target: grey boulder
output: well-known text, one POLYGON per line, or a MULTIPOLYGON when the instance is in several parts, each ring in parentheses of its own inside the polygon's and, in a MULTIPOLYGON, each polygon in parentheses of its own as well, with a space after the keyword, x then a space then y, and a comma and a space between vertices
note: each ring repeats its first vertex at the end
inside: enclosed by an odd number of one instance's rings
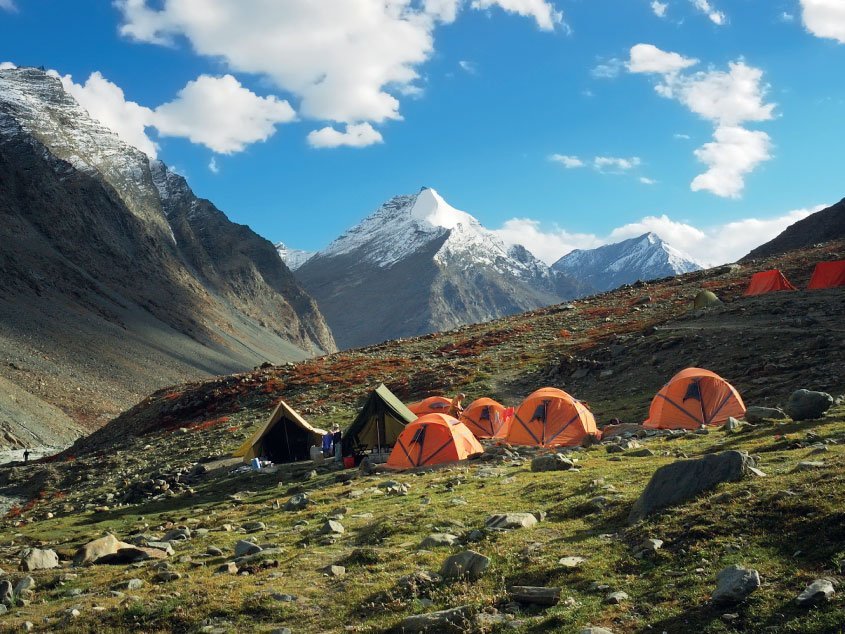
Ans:
POLYGON ((393 630, 398 634, 461 634, 473 630, 472 615, 472 608, 468 606, 461 606, 455 608, 407 617, 393 630))
POLYGON ((824 392, 812 391, 804 389, 799 389, 792 393, 786 407, 786 411, 792 419, 796 421, 816 419, 821 417, 834 403, 833 397, 829 394, 824 392))
POLYGON ((31 571, 49 569, 59 567, 59 559, 57 553, 50 549, 28 548, 21 553, 20 569, 24 571, 31 571))
POLYGON ((721 570, 717 575, 717 587, 711 598, 714 603, 738 603, 745 599, 761 585, 758 571, 737 565, 731 565, 721 570))
POLYGON ((817 579, 809 584, 805 590, 800 593, 796 599, 796 603, 800 606, 807 607, 823 603, 830 600, 836 592, 831 581, 827 579, 817 579))
POLYGON ((569 470, 573 468, 574 464, 571 460, 560 454, 556 453, 535 457, 531 463, 531 470, 535 472, 565 470, 569 470))
POLYGON ((445 579, 456 579, 460 578, 475 579, 479 578, 489 566, 490 560, 488 557, 474 551, 465 551, 448 557, 443 563, 440 574, 445 579))
POLYGON ((446 533, 432 533, 421 541, 420 548, 424 549, 445 546, 452 546, 458 543, 459 539, 457 536, 446 533))
POLYGON ((681 460, 659 468, 655 472, 643 492, 634 504, 629 514, 628 520, 631 525, 665 508, 685 502, 723 482, 737 481, 751 473, 750 469, 755 466, 752 458, 738 451, 727 451, 716 454, 708 455, 698 459, 681 460))
POLYGON ((503 514, 496 514, 489 516, 485 522, 485 527, 489 529, 508 530, 534 527, 537 523, 537 519, 532 513, 505 513, 503 514))
POLYGON ((780 420, 787 418, 786 412, 778 408, 774 408, 755 406, 747 407, 745 418, 746 421, 750 423, 760 423, 767 419, 780 420))

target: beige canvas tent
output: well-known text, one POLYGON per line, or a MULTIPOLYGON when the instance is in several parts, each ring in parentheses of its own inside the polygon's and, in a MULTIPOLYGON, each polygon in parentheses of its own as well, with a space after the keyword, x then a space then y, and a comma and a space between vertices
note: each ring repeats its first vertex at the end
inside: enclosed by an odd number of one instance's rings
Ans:
POLYGON ((321 440, 326 431, 312 426, 285 402, 281 399, 267 422, 258 428, 251 438, 233 453, 233 457, 243 457, 246 462, 258 456, 276 463, 292 462, 309 459, 311 445, 321 446, 321 440))

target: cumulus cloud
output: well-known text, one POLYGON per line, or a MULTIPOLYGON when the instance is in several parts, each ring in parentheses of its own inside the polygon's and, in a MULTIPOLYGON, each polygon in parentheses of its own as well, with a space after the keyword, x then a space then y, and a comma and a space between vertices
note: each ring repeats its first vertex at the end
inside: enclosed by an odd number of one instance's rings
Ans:
POLYGON ((833 39, 841 43, 845 43, 845 4, 839 0, 800 0, 803 23, 808 32, 818 37, 833 39))
POLYGON ((477 74, 477 67, 475 63, 471 61, 465 60, 460 60, 458 63, 459 67, 464 71, 470 74, 477 74))
POLYGON ((584 167, 585 165, 584 161, 575 156, 558 154, 553 154, 548 157, 550 161, 562 164, 565 168, 570 169, 584 167))
POLYGON ((790 23, 794 21, 794 14, 784 11, 780 14, 780 19, 781 21, 786 23, 790 23))
POLYGON ((155 128, 161 136, 183 137, 223 154, 242 151, 248 144, 265 140, 275 132, 275 125, 295 120, 295 113, 288 103, 275 97, 261 97, 245 88, 233 76, 214 77, 202 75, 182 88, 174 100, 152 109, 127 99, 122 89, 98 72, 92 73, 83 85, 74 82, 71 75, 61 76, 53 70, 49 72, 60 79, 64 87, 91 116, 116 133, 124 141, 155 158, 158 151, 158 144, 147 134, 147 129, 155 128))
POLYGON ((297 117, 289 103, 274 96, 261 97, 244 87, 231 75, 216 77, 202 75, 181 89, 174 100, 156 108, 152 123, 162 136, 184 137, 224 155, 242 151, 247 145, 265 140, 275 133, 275 125, 292 121, 297 117))
POLYGON ((521 16, 533 18, 542 30, 552 30, 559 25, 563 25, 563 13, 559 11, 549 2, 545 0, 473 0, 471 7, 477 9, 487 9, 496 5, 507 12, 515 13, 521 16))
POLYGON ((217 174, 219 173, 220 169, 217 163, 216 158, 217 157, 212 157, 208 165, 208 168, 212 173, 217 174))
POLYGON ((330 126, 309 132, 307 139, 309 144, 316 148, 333 148, 342 146, 355 147, 363 147, 383 142, 382 135, 367 122, 356 124, 349 124, 345 126, 345 131, 341 132, 330 126))
POLYGON ((654 89, 660 96, 678 101, 688 109, 714 125, 714 140, 695 150, 695 157, 707 166, 707 171, 695 177, 691 184, 692 191, 707 191, 721 197, 739 198, 744 188, 745 177, 759 165, 771 158, 772 143, 768 134, 761 131, 751 131, 743 127, 745 123, 768 121, 774 117, 775 104, 765 102, 769 87, 763 81, 763 72, 740 60, 729 63, 727 71, 713 69, 695 72, 682 72, 698 62, 674 53, 666 52, 645 43, 632 47, 628 68, 631 73, 657 74, 661 77, 654 89))
POLYGON ((0 0, 0 10, 5 10, 11 12, 17 12, 17 6, 13 0, 0 0))
MULTIPOLYGON (((257 74, 298 98, 301 117, 351 124, 401 119, 397 95, 420 92, 414 82, 419 79, 418 69, 434 52, 433 36, 437 25, 454 21, 465 3, 459 0, 425 0, 418 4, 405 0, 349 0, 331 3, 299 0, 244 2, 240 0, 156 0, 115 0, 124 20, 119 31, 126 37, 143 42, 172 46, 183 36, 197 54, 219 60, 232 71, 257 74)), ((476 0, 470 5, 478 10, 498 6, 506 11, 533 18, 542 29, 552 29, 563 21, 561 13, 545 0, 476 0)))
POLYGON ((651 3, 651 8, 653 12, 656 16, 661 18, 665 17, 668 8, 668 4, 657 0, 653 0, 651 3))
POLYGON ((99 72, 93 72, 83 84, 75 83, 71 75, 60 76, 53 70, 50 74, 60 78, 64 89, 95 119, 114 132, 125 142, 137 148, 153 158, 157 156, 158 146, 148 135, 146 129, 152 125, 154 114, 153 110, 126 99, 124 92, 120 87, 107 79, 99 72))
POLYGON ((738 198, 743 191, 745 176, 755 169, 759 164, 771 158, 771 139, 765 132, 753 131, 737 126, 719 126, 714 133, 714 140, 695 150, 694 155, 709 168, 706 172, 695 177, 691 184, 692 191, 708 191, 721 197, 738 198))
POLYGON ((721 11, 717 10, 710 2, 709 0, 690 0, 696 9, 703 13, 715 24, 720 26, 724 25, 727 21, 726 15, 721 11))
POLYGON ((587 233, 573 233, 559 227, 544 228, 540 222, 529 218, 514 218, 507 221, 495 233, 508 244, 522 244, 541 260, 550 264, 574 249, 589 249, 639 236, 645 233, 654 232, 671 245, 705 266, 712 266, 735 261, 757 246, 772 239, 790 225, 827 206, 819 205, 814 207, 789 211, 779 216, 764 218, 748 217, 722 224, 698 227, 688 223, 675 220, 664 214, 644 217, 638 221, 619 226, 603 236, 587 233))
POLYGON ((692 58, 686 58, 677 53, 664 51, 651 44, 640 43, 633 46, 630 50, 630 56, 626 65, 630 73, 653 73, 665 75, 673 74, 697 64, 699 60, 692 58))
POLYGON ((653 179, 646 177, 639 177, 639 182, 646 185, 653 185, 657 184, 657 181, 653 179))
POLYGON ((679 140, 690 140, 691 137, 687 134, 681 133, 675 133, 673 136, 674 139, 679 140))

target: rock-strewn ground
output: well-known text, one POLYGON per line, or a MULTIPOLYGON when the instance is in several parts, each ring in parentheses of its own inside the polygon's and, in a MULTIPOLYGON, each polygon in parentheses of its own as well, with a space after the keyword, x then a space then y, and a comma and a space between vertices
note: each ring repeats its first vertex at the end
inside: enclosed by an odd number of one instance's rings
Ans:
POLYGON ((39 628, 74 627, 82 631, 269 631, 286 626, 294 632, 385 631, 413 615, 460 608, 441 616, 467 631, 578 631, 589 624, 620 632, 831 632, 845 620, 839 593, 809 608, 794 601, 815 579, 831 579, 836 590, 844 572, 845 407, 840 400, 822 419, 798 422, 787 419, 698 434, 647 435, 630 427, 635 436, 569 453, 575 468, 532 472, 533 452, 491 446, 484 460, 420 474, 373 474, 301 466, 242 474, 224 460, 282 396, 317 424, 348 423, 360 399, 381 379, 405 400, 460 389, 472 397, 488 394, 511 403, 543 384, 557 385, 588 401, 600 421, 640 422, 655 391, 677 370, 696 363, 729 377, 752 405, 785 405, 795 388, 821 389, 839 397, 845 390, 843 382, 843 290, 779 294, 750 300, 738 297, 752 271, 777 264, 801 287, 816 260, 842 257, 842 243, 744 267, 696 273, 453 332, 333 355, 316 360, 159 391, 54 461, 0 469, 0 489, 28 501, 10 512, 0 526, 0 566, 15 585, 28 574, 35 584, 0 622, 14 629, 29 621, 39 628), (749 452, 765 477, 749 475, 629 526, 629 511, 657 468, 675 461, 735 449, 749 452), (105 533, 155 552, 167 541, 175 553, 166 559, 75 568, 69 564, 78 548, 105 533), (713 604, 718 574, 732 563, 757 572, 762 583, 740 604, 713 604), (468 550, 490 560, 476 578, 441 579, 445 559, 468 550), (19 552, 30 545, 57 551, 61 568, 17 573, 19 552), (689 313, 691 299, 700 287, 712 288, 727 303, 704 314, 689 313), (490 529, 491 514, 530 513, 536 525, 505 531, 490 529), (518 602, 513 597, 557 595, 529 587, 560 588, 559 604, 538 606, 518 602), (294 510, 284 510, 290 498, 304 491, 309 499, 294 510))

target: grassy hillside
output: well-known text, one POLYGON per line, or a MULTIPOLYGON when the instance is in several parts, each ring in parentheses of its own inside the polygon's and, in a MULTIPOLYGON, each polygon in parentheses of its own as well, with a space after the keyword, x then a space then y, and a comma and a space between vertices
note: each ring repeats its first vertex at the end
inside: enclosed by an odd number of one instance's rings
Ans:
POLYGON ((157 584, 155 563, 38 571, 31 602, 0 617, 2 627, 18 628, 27 620, 39 627, 87 631, 208 631, 379 632, 396 626, 408 615, 464 605, 488 614, 478 631, 573 632, 590 623, 618 632, 833 632, 845 621, 841 597, 815 609, 797 608, 793 598, 815 577, 839 578, 845 571, 845 465, 845 405, 837 405, 821 420, 771 422, 738 430, 642 439, 654 456, 609 453, 603 444, 576 452, 577 471, 532 473, 528 452, 418 474, 364 475, 355 470, 310 474, 310 467, 235 474, 221 458, 242 442, 281 396, 316 424, 349 423, 365 394, 381 380, 407 401, 443 391, 491 395, 511 405, 541 385, 557 385, 588 401, 602 424, 613 417, 640 423, 655 392, 676 371, 688 365, 708 366, 733 382, 751 405, 782 405, 797 386, 845 393, 845 292, 841 289, 740 299, 750 273, 776 264, 801 288, 817 260, 841 258, 845 245, 838 243, 750 265, 695 273, 451 332, 346 352, 302 363, 170 388, 155 394, 52 462, 0 469, 0 489, 23 499, 0 524, 0 566, 16 581, 17 552, 24 546, 42 544, 70 558, 77 547, 108 531, 125 540, 137 533, 159 538, 174 526, 190 526, 193 538, 177 543, 169 564, 182 578, 157 584), (625 522, 631 506, 657 468, 684 456, 694 457, 726 449, 748 450, 768 476, 732 483, 631 527, 625 522), (410 588, 401 578, 420 571, 438 572, 445 557, 470 547, 492 559, 481 579, 410 588), (763 585, 744 604, 717 608, 709 600, 718 570, 734 562, 759 570, 763 585), (561 586, 562 603, 547 609, 511 605, 506 593, 511 585, 561 586), (546 514, 537 526, 505 533, 475 533, 489 514, 508 511, 546 514), (240 574, 215 572, 232 559, 235 542, 246 537, 273 548, 240 565, 240 574), (706 313, 690 313, 691 300, 699 288, 712 288, 727 303, 706 313), (445 531, 461 539, 457 546, 419 549, 423 537, 445 531), (291 494, 305 490, 315 503, 300 512, 283 510, 291 494), (322 524, 338 516, 346 532, 331 541, 318 534, 322 524), (637 546, 648 537, 665 541, 653 557, 637 557, 637 546), (378 485, 389 479, 409 485, 407 495, 387 495, 378 485), (582 567, 568 571, 557 561, 568 555, 585 557, 582 567), (605 595, 619 589, 631 597, 618 605, 606 604, 605 595), (131 577, 145 582, 138 590, 111 590, 131 577), (345 576, 332 577, 321 571, 329 564, 345 566, 345 576), (245 527, 258 520, 264 526, 247 535, 245 527), (823 463, 811 469, 797 468, 805 460, 823 463))

